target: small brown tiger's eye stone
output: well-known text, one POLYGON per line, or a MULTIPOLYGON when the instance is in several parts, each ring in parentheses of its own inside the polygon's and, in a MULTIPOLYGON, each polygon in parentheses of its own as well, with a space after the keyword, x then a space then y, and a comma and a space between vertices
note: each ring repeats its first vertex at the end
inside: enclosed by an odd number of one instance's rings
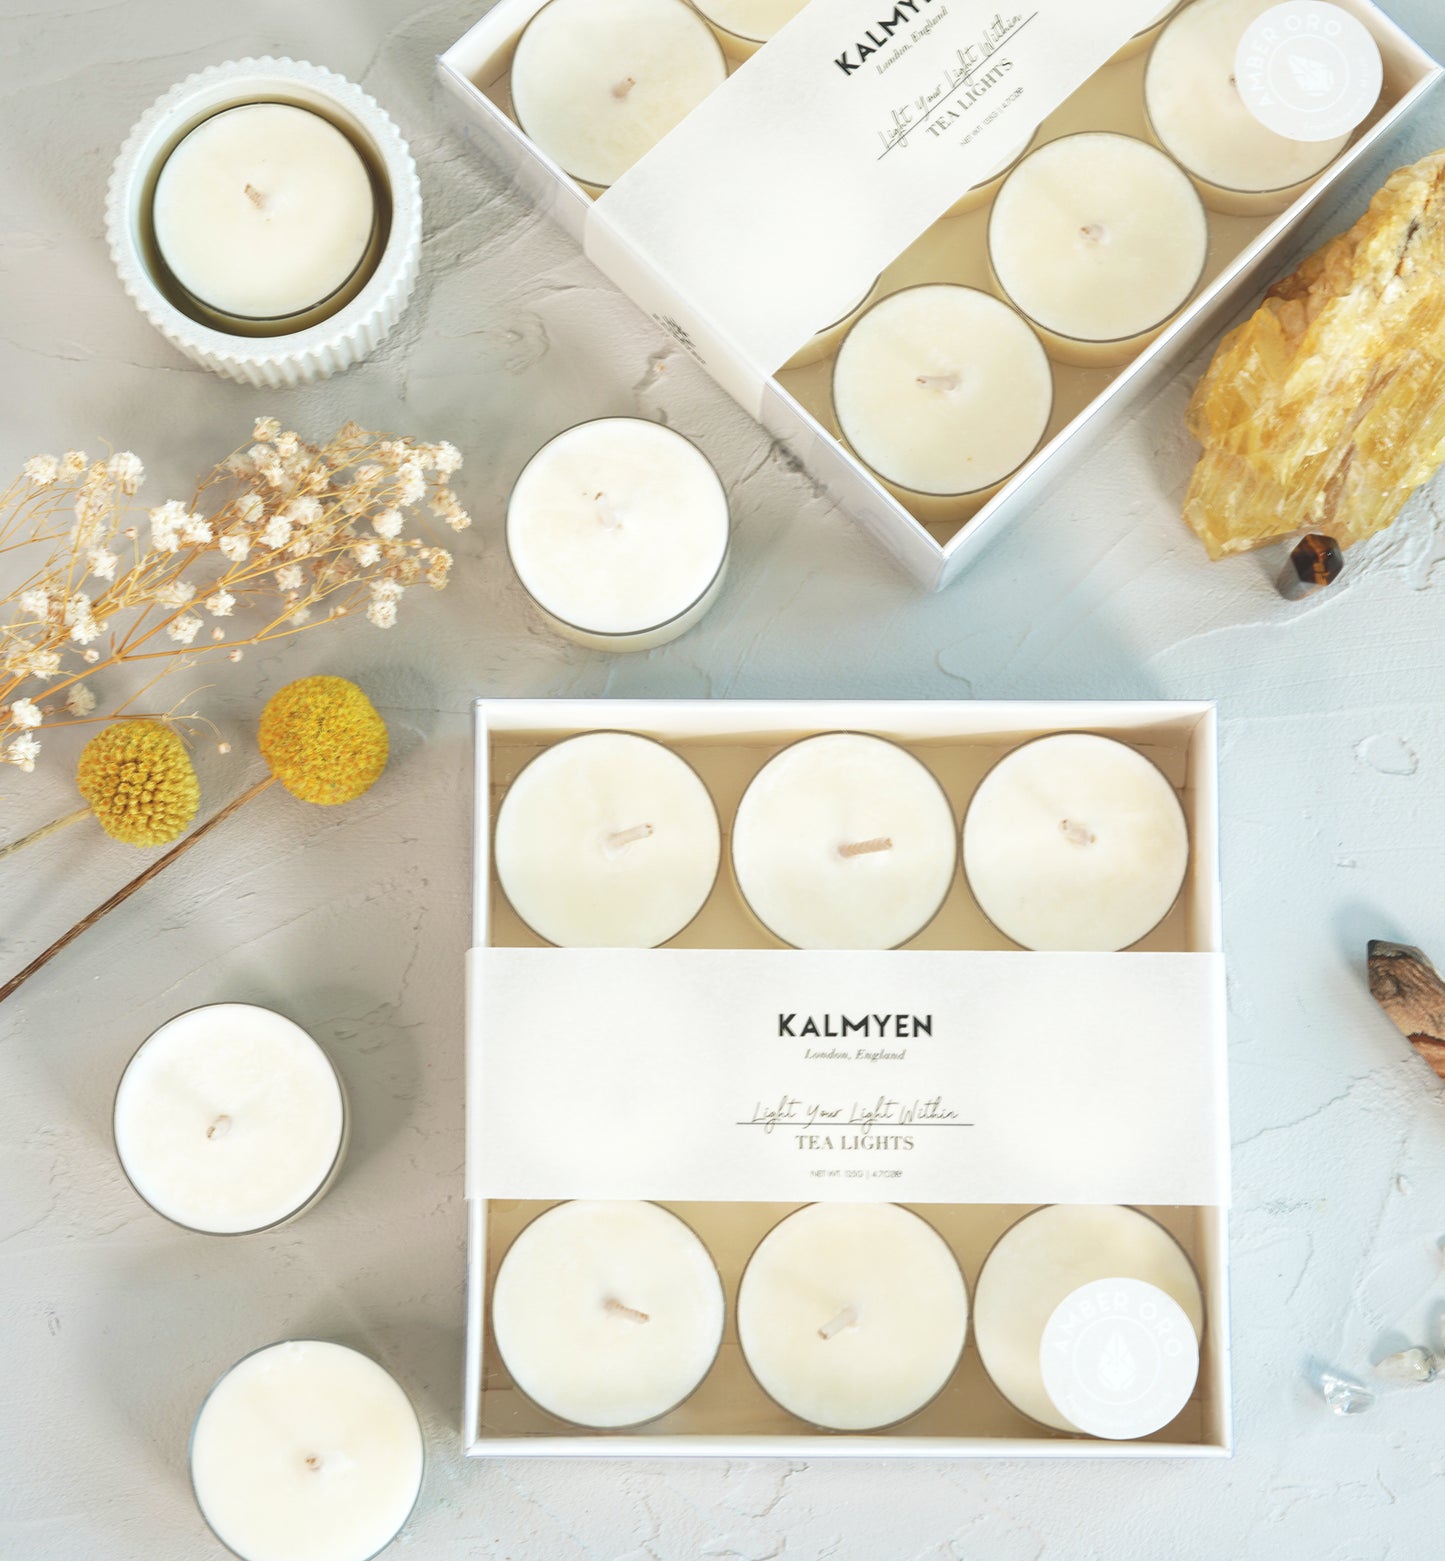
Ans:
POLYGON ((1344 555, 1335 540, 1322 534, 1311 534, 1302 539, 1293 549, 1277 583, 1280 594, 1292 600, 1301 598, 1330 585, 1338 579, 1344 568, 1344 555))

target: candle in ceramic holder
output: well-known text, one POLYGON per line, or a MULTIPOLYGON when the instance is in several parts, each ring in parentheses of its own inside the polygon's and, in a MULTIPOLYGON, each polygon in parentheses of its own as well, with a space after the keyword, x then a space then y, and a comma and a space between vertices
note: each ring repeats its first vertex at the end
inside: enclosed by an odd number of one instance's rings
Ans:
POLYGON ((500 1264, 492 1296, 491 1322, 499 1354, 515 1385, 542 1409, 571 1424, 597 1429, 621 1429, 656 1420, 689 1399, 711 1368, 721 1345, 725 1306, 722 1282, 707 1250, 688 1225, 667 1210, 649 1202, 581 1201, 559 1204, 536 1218, 516 1238, 500 1264))
POLYGON ((500 808, 495 829, 494 859, 499 882, 517 914, 543 939, 562 947, 656 947, 676 936, 694 919, 712 891, 719 867, 721 834, 715 807, 705 785, 686 762, 656 741, 627 733, 603 732, 583 734, 556 744, 533 759, 512 784, 500 808))
POLYGON ((359 1352, 327 1341, 282 1342, 248 1355, 214 1386, 199 1413, 191 1436, 190 1471, 196 1502, 217 1539, 243 1561, 368 1561, 388 1546, 406 1523, 419 1493, 424 1464, 424 1444, 418 1418, 405 1393, 383 1368, 359 1352))
POLYGON ((595 193, 612 185, 726 78, 726 64, 720 45, 705 21, 683 0, 549 0, 524 30, 516 49, 511 70, 511 96, 517 119, 527 136, 577 182, 595 193))
POLYGON ((696 0, 697 9, 707 18, 728 56, 735 61, 747 60, 803 8, 807 0, 696 0))
POLYGON ((1275 5, 1277 0, 1194 0, 1168 25, 1154 46, 1145 77, 1145 106, 1154 139, 1191 175, 1210 208, 1226 214, 1271 215, 1284 210, 1330 165, 1349 142, 1348 134, 1324 141, 1294 140, 1267 127, 1247 106, 1239 90, 1236 67, 1238 49, 1251 23, 1275 5))
POLYGON ((792 1415, 813 1425, 836 1431, 871 1431, 895 1424, 921 1411, 943 1390, 959 1363, 968 1327, 968 1295, 964 1279, 950 1248, 925 1220, 898 1205, 821 1203, 805 1207, 777 1224, 754 1251, 740 1282, 737 1305, 738 1341, 759 1387, 792 1415))
POLYGON ((555 437, 532 458, 516 482, 508 504, 506 531, 509 553, 520 582, 542 614, 560 634, 589 648, 617 652, 649 651, 687 632, 704 616, 722 590, 729 548, 729 509, 726 491, 711 464, 688 440, 649 420, 619 417, 581 424, 555 437))
POLYGON ((978 1276, 973 1307, 974 1341, 994 1386, 1024 1415, 1055 1430, 1118 1437, 1147 1436, 1174 1418, 1189 1399, 1196 1383, 1205 1309, 1198 1279, 1186 1253, 1160 1224, 1135 1209, 1120 1206, 1064 1205, 1042 1208, 1013 1225, 996 1243, 978 1276), (1059 1400, 1066 1402, 1076 1418, 1064 1413, 1059 1400))
POLYGON ((186 1228, 212 1234, 241 1234, 274 1228, 311 1208, 331 1186, 343 1160, 347 1137, 346 1102, 340 1079, 324 1052, 304 1030, 279 1014, 247 1004, 225 1003, 189 1010, 160 1027, 142 1044, 123 1073, 114 1101, 114 1140, 122 1168, 137 1192, 157 1212, 186 1228))
POLYGON ((1151 21, 1114 55, 1110 63, 1118 63, 1135 57, 1144 51, 1154 40, 1170 17, 1178 10, 1185 0, 1169 0, 1169 3, 1161 7, 1151 21))
POLYGON ((1114 366, 1133 359, 1184 308, 1202 280, 1209 249, 1208 220, 1199 196, 1185 173, 1156 148, 1132 137, 1106 132, 1085 132, 1048 143, 1027 157, 1006 181, 995 200, 989 227, 990 263, 997 288, 1038 330, 1050 355, 1060 362, 1086 366, 1114 366))
POLYGON ((156 185, 152 213, 156 244, 171 274, 202 312, 242 321, 284 321, 287 330, 300 329, 307 318, 335 313, 365 283, 377 228, 375 195, 367 165, 349 138, 321 115, 283 103, 260 102, 224 109, 190 131, 165 160, 156 185))
POLYGON ((968 885, 983 912, 1001 932, 1027 949, 1062 951, 1117 951, 1140 941, 1162 921, 1177 900, 1189 863, 1188 829, 1178 795, 1157 767, 1133 748, 1108 738, 1078 732, 1038 738, 1011 752, 988 773, 971 800, 963 828, 963 862, 968 885))
POLYGON ((957 859, 953 810, 938 781, 928 768, 896 743, 860 733, 832 733, 800 740, 771 759, 752 780, 737 809, 732 832, 732 861, 739 889, 756 918, 780 941, 803 949, 890 949, 910 941, 936 917, 952 883, 957 859))
POLYGON ((1049 361, 1036 335, 1014 310, 979 290, 949 284, 928 284, 905 289, 881 300, 853 326, 837 355, 832 384, 835 415, 843 439, 872 473, 922 521, 945 523, 965 519, 1020 468, 1039 448, 1052 413, 1054 386, 1049 361))

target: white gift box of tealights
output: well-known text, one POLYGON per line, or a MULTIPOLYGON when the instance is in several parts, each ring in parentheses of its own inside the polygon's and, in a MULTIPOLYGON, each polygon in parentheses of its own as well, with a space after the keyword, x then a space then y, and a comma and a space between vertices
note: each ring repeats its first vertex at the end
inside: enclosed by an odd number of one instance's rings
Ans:
POLYGON ((464 1442, 468 1455, 1224 1456, 1230 1447, 1226 1238, 1228 1151, 1214 711, 1210 705, 479 701, 477 708, 474 942, 467 973, 469 1270, 464 1442))
POLYGON ((504 172, 583 243, 593 261, 799 459, 923 587, 945 586, 985 542, 1039 500, 1085 432, 1102 433, 1138 391, 1171 375, 1275 276, 1280 238, 1429 90, 1441 69, 1369 0, 1039 0, 1018 10, 972 0, 498 0, 438 62, 504 172))

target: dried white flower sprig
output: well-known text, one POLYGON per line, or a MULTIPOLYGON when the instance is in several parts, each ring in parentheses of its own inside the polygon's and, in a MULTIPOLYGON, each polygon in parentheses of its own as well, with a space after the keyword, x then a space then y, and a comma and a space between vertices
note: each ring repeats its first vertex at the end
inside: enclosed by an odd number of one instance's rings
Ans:
POLYGON ((0 499, 0 556, 34 548, 41 561, 0 604, 0 762, 33 771, 43 730, 109 719, 136 702, 144 688, 109 708, 93 680, 117 665, 156 661, 155 680, 204 651, 220 651, 239 662, 244 649, 359 612, 380 629, 395 625, 403 594, 414 585, 444 588, 454 560, 426 534, 429 523, 460 531, 471 522, 449 485, 462 460, 455 447, 368 432, 349 422, 326 445, 310 445, 269 417, 256 420, 251 442, 214 469, 187 503, 175 500, 147 509, 133 502, 144 478, 142 461, 127 451, 93 463, 81 452, 32 457, 0 499))

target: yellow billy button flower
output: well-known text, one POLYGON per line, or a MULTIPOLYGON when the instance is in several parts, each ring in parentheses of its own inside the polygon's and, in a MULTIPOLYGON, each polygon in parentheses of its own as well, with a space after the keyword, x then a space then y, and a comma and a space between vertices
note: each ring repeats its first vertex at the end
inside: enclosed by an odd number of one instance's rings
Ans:
POLYGON ((295 681, 275 693, 264 709, 259 728, 259 747, 274 775, 293 796, 310 803, 330 806, 354 800, 371 788, 386 767, 389 747, 385 723, 363 691, 354 683, 336 676, 316 676, 295 681))
POLYGON ((77 768, 77 786, 97 819, 110 837, 127 844, 145 847, 168 844, 186 831, 199 809, 200 793, 196 772, 180 738, 166 726, 151 720, 133 720, 108 726, 84 746, 77 768))

